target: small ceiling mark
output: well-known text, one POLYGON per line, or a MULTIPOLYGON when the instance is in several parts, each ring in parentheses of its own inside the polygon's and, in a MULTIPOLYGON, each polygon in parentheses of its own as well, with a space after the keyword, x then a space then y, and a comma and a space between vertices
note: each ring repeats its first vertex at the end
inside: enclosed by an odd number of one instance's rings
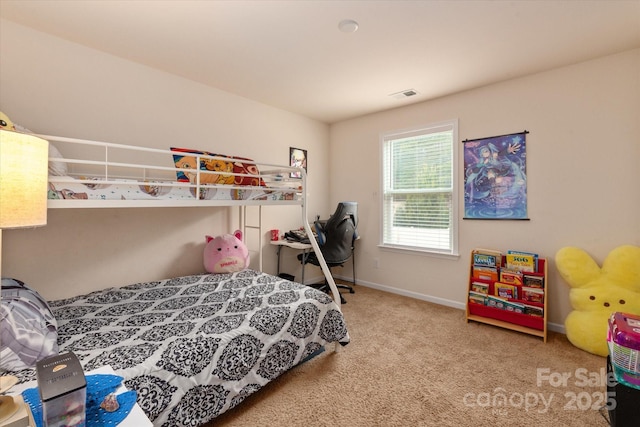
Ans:
POLYGON ((395 99, 402 99, 413 96, 417 95, 418 93, 416 90, 412 89, 409 89, 391 94, 389 96, 395 99))
POLYGON ((339 30, 344 33, 353 33, 357 31, 359 27, 359 23, 354 20, 349 19, 345 19, 341 21, 340 21, 338 25, 339 30))

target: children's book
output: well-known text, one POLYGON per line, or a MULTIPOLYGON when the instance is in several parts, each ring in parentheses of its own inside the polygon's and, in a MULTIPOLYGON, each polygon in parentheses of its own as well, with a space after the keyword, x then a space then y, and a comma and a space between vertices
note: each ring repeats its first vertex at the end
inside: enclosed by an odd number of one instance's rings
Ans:
POLYGON ((525 286, 543 289, 544 287, 544 276, 532 275, 524 273, 523 276, 523 285, 525 286))
POLYGON ((485 280, 490 281, 498 281, 498 272, 497 268, 488 267, 474 266, 473 269, 473 278, 485 280))
POLYGON ((471 290, 475 292, 484 294, 488 294, 489 290, 489 285, 485 283, 479 282, 472 282, 471 285, 471 290))
POLYGON ((518 299, 518 287, 514 285, 498 282, 494 283, 494 292, 495 296, 498 296, 504 298, 514 299, 518 299))
POLYGON ((523 285, 523 273, 519 271, 515 270, 510 270, 504 268, 500 270, 500 282, 517 285, 523 285))
POLYGON ((495 268, 500 268, 502 261, 502 253, 499 251, 488 249, 474 249, 472 252, 472 262, 474 266, 486 267, 495 268))
POLYGON ((526 314, 538 317, 543 317, 544 315, 544 311, 543 307, 535 306, 536 305, 523 304, 524 308, 524 314, 526 314))
POLYGON ((523 286, 521 289, 521 299, 529 302, 544 303, 544 290, 539 288, 529 287, 523 286))
POLYGON ((471 291, 469 293, 469 302, 477 304, 484 305, 486 304, 487 296, 487 295, 482 293, 471 291))
POLYGON ((506 301, 504 304, 504 308, 505 310, 517 313, 524 313, 524 304, 511 301, 506 301))
POLYGON ((533 253, 514 251, 509 250, 505 256, 506 260, 506 267, 509 269, 525 272, 537 272, 537 267, 538 255, 533 253))
POLYGON ((504 309, 506 300, 507 299, 492 295, 488 295, 487 297, 486 304, 488 306, 500 309, 504 309))

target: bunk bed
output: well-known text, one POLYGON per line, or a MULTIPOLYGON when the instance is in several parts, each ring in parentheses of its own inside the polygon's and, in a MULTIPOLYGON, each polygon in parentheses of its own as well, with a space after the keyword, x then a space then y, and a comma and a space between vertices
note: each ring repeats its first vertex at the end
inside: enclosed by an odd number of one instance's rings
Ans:
MULTIPOLYGON (((129 388, 136 391, 138 404, 155 426, 201 425, 239 404, 248 396, 287 370, 318 354, 329 344, 346 345, 350 339, 341 310, 339 291, 314 239, 311 243, 318 256, 333 298, 313 288, 251 269, 222 274, 200 274, 106 289, 48 303, 57 323, 59 352, 74 351, 87 371, 110 365, 129 388)), ((253 160, 181 148, 166 150, 43 135, 37 135, 50 142, 49 209, 165 207, 190 207, 291 205, 300 207, 302 223, 309 236, 313 234, 307 218, 306 175, 303 169, 260 163, 253 160), (292 178, 292 172, 300 173, 303 178, 292 178)), ((23 383, 36 378, 32 369, 12 373, 23 383)))

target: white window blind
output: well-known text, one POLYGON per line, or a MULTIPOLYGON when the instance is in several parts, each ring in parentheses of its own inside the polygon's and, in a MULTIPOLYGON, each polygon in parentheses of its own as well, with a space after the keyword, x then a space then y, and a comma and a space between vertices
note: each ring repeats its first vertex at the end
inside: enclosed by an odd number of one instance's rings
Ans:
POLYGON ((457 254, 457 207, 458 201, 456 189, 457 155, 457 121, 448 122, 400 132, 390 133, 382 136, 382 238, 382 246, 410 249, 450 254, 457 254))

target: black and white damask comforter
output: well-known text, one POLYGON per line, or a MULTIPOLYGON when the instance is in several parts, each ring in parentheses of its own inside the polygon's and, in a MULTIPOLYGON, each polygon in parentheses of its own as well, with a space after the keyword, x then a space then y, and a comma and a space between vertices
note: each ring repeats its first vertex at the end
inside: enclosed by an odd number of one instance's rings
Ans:
POLYGON ((139 405, 156 426, 195 426, 205 423, 241 402, 249 395, 331 342, 349 343, 349 337, 343 317, 335 303, 324 293, 303 285, 251 270, 244 270, 238 273, 197 275, 108 289, 73 298, 49 302, 58 323, 58 341, 61 352, 72 351, 80 358, 86 372, 108 364, 124 379, 126 387, 137 391, 139 405))

